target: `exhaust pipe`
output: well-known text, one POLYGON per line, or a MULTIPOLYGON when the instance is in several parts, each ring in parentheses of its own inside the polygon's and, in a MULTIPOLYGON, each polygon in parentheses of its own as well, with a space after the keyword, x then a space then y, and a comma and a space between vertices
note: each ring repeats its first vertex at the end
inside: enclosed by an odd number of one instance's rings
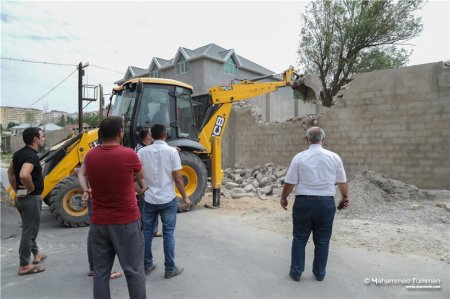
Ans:
POLYGON ((311 101, 315 99, 320 100, 320 81, 318 77, 314 75, 309 75, 305 76, 299 76, 293 83, 291 87, 302 95, 305 101, 311 101))

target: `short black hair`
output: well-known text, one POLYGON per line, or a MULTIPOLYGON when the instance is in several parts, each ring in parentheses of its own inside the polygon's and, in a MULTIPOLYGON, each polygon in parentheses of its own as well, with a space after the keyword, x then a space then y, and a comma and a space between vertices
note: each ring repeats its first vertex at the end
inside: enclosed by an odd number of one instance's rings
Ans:
POLYGON ((24 130, 22 134, 23 136, 23 140, 26 145, 30 145, 32 144, 35 137, 40 138, 40 133, 41 129, 38 127, 29 127, 24 130))
POLYGON ((162 139, 164 134, 165 132, 166 134, 166 129, 164 125, 160 124, 154 124, 151 128, 151 132, 153 139, 158 140, 162 139))
POLYGON ((121 117, 115 116, 109 116, 102 120, 100 124, 99 132, 99 136, 104 140, 108 140, 113 139, 119 134, 120 134, 122 127, 123 129, 122 121, 121 117))
POLYGON ((148 136, 150 132, 149 128, 143 128, 139 131, 139 136, 141 141, 142 140, 148 136))

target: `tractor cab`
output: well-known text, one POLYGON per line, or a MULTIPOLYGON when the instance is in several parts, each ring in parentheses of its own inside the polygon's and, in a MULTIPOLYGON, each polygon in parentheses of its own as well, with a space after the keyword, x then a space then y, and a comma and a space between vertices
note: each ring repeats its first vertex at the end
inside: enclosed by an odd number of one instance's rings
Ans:
POLYGON ((111 115, 119 116, 123 119, 124 127, 124 146, 133 147, 139 142, 139 131, 143 128, 149 128, 157 123, 166 126, 168 137, 168 141, 180 139, 189 139, 197 141, 197 131, 192 106, 192 86, 175 80, 154 78, 136 78, 126 82, 122 85, 115 88, 113 92, 116 98, 111 115))

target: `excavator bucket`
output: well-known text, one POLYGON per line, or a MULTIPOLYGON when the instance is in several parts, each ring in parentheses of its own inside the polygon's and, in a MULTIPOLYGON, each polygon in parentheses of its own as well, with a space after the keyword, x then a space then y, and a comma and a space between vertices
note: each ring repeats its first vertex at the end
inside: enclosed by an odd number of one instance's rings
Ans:
POLYGON ((313 75, 308 75, 306 76, 300 76, 293 82, 292 87, 295 90, 301 93, 305 101, 310 101, 314 99, 320 100, 320 81, 318 77, 313 75))

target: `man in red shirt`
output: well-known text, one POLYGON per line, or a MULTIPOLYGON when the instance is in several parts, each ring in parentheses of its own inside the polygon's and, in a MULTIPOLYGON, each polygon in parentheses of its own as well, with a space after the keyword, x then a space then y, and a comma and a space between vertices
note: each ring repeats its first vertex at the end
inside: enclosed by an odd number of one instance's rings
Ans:
POLYGON ((92 149, 86 154, 84 162, 80 170, 80 184, 84 191, 83 200, 92 197, 92 216, 91 220, 93 240, 94 278, 94 298, 111 298, 109 285, 110 275, 116 253, 127 280, 129 294, 130 298, 146 298, 144 266, 142 262, 144 255, 144 242, 141 221, 135 195, 134 182, 136 178, 142 189, 146 190, 142 166, 134 150, 122 146, 123 130, 121 117, 108 117, 100 123, 99 135, 103 140, 102 144, 92 149))

